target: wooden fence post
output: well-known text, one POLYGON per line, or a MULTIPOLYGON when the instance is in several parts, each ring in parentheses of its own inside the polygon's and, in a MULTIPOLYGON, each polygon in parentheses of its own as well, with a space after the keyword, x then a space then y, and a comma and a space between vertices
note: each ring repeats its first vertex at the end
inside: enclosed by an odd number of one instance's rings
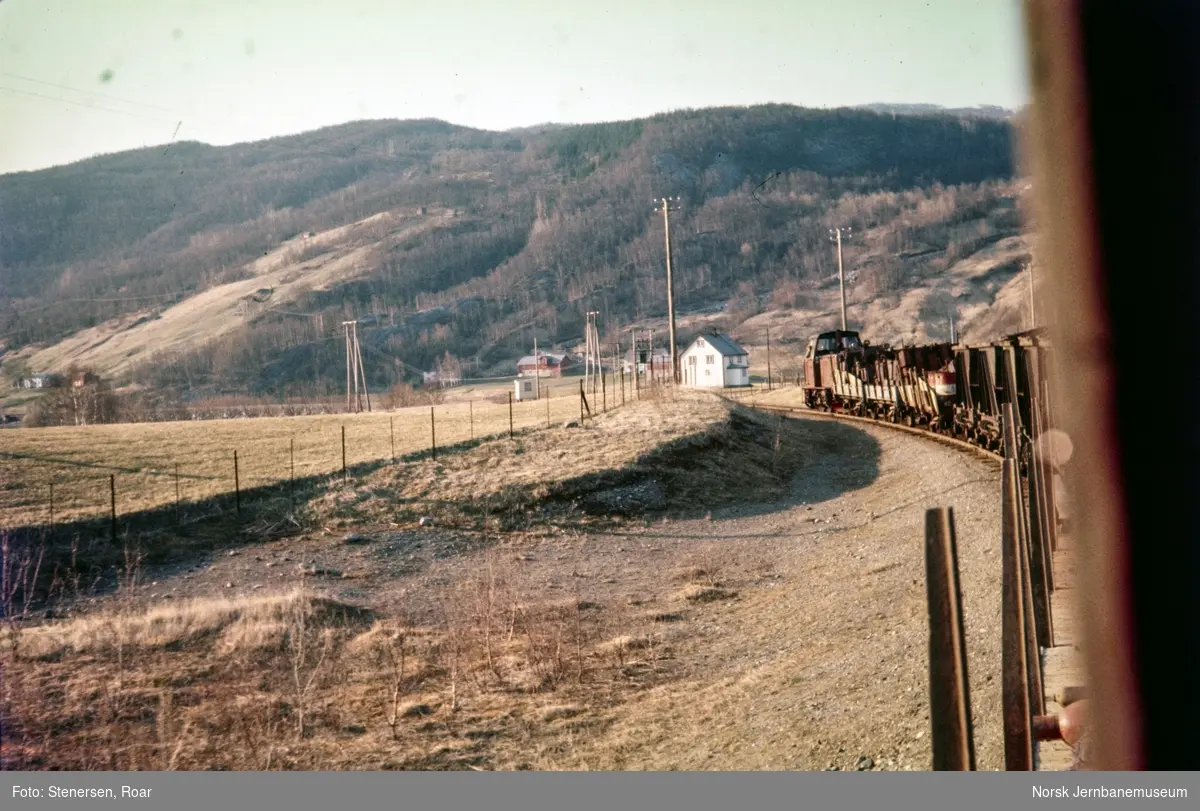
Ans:
POLYGON ((510 441, 514 439, 513 414, 513 401, 512 392, 509 390, 508 395, 509 429, 509 435, 510 441))
POLYGON ((435 461, 437 457, 436 438, 435 411, 435 407, 431 406, 430 410, 431 428, 431 459, 435 461))
POLYGON ((235 510, 240 516, 240 482, 239 473, 238 454, 237 450, 234 449, 233 456, 235 483, 235 510))
POLYGON ((346 452, 345 431, 345 427, 344 423, 341 427, 341 442, 342 464, 344 484, 348 482, 348 473, 346 452))

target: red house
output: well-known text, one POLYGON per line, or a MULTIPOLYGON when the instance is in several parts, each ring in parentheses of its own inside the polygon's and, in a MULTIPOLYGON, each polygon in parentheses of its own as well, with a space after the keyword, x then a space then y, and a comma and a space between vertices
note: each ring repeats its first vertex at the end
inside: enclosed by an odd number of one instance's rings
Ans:
POLYGON ((536 358, 532 355, 520 358, 517 364, 518 376, 527 377, 539 376, 544 377, 561 377, 566 369, 570 366, 570 359, 567 355, 538 352, 536 358))

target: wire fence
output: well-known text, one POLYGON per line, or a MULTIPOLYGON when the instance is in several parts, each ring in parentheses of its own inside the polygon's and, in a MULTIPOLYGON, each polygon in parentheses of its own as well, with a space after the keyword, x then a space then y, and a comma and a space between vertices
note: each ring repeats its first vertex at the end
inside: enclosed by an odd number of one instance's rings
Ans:
POLYGON ((184 421, 28 429, 6 432, 0 445, 0 528, 51 527, 70 522, 107 520, 114 540, 126 515, 164 510, 182 523, 216 509, 240 511, 261 494, 277 497, 319 479, 351 478, 384 465, 430 458, 488 439, 511 437, 573 421, 585 421, 640 399, 665 385, 659 381, 611 372, 584 383, 583 379, 542 381, 535 392, 517 398, 512 390, 481 399, 385 411, 202 421, 184 421))

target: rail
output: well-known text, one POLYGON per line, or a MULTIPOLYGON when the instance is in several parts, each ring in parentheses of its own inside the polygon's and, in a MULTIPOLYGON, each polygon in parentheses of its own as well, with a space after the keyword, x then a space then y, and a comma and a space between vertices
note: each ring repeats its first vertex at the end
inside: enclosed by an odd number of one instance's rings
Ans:
MULTIPOLYGON (((1070 665, 1048 675, 1047 663, 1073 651, 1070 639, 1056 639, 1055 620, 1056 583, 1054 554, 1060 551, 1060 528, 1056 513, 1054 435, 1047 380, 1026 380, 1027 404, 1009 401, 998 405, 1002 442, 998 451, 925 427, 900 424, 885 419, 792 406, 757 403, 758 389, 726 394, 726 398, 765 412, 875 425, 921 437, 985 457, 1001 466, 1001 604, 1002 692, 1005 770, 1026 770, 1074 768, 1074 752, 1063 745, 1055 718, 1046 715, 1049 703, 1064 705, 1085 695, 1070 665)), ((975 770, 971 706, 967 678, 967 658, 953 509, 945 507, 927 510, 924 537, 929 628, 929 675, 932 763, 933 770, 975 770)), ((1070 609, 1061 605, 1059 615, 1070 609)))

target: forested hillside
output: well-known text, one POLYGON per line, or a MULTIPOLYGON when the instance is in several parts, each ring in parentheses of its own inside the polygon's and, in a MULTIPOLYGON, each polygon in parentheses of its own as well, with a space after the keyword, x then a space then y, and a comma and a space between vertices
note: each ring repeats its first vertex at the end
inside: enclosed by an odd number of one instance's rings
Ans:
POLYGON ((676 112, 636 121, 491 133, 430 121, 358 122, 291 137, 225 147, 188 143, 105 156, 49 170, 0 176, 0 339, 7 351, 7 368, 89 362, 120 380, 205 393, 303 394, 337 390, 346 377, 339 322, 359 318, 373 386, 387 386, 448 356, 475 361, 480 372, 501 370, 537 336, 544 346, 579 338, 585 312, 597 309, 607 336, 665 313, 663 224, 652 200, 665 194, 683 198, 671 224, 680 310, 725 306, 728 327, 764 309, 808 307, 837 266, 826 232, 832 224, 855 229, 845 253, 859 295, 886 296, 1020 230, 1009 122, 980 117, 845 110, 820 111, 770 105, 676 112))

